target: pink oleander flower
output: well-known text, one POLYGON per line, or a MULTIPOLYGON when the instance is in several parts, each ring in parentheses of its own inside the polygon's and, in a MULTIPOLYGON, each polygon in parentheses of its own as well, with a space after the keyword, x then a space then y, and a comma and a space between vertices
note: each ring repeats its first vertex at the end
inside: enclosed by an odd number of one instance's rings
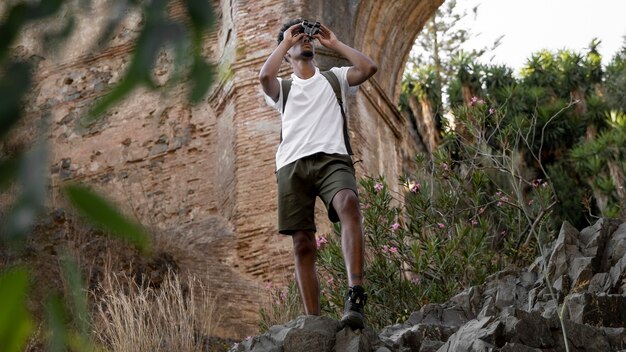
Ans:
POLYGON ((285 301, 287 297, 287 295, 286 291, 280 291, 280 296, 279 294, 281 301, 285 301))
POLYGON ((334 283, 334 279, 335 278, 331 277, 327 279, 326 282, 328 285, 332 285, 334 283))
POLYGON ((415 193, 420 192, 418 191, 422 188, 421 187, 420 183, 414 182, 410 187, 410 192, 415 193))
POLYGON ((483 214, 485 210, 484 206, 483 208, 482 206, 479 210, 479 214, 483 214))
POLYGON ((363 203, 362 205, 361 203, 361 209, 364 210, 371 208, 371 204, 367 203, 363 203))
POLYGON ((384 187, 382 183, 377 182, 374 186, 375 191, 378 192, 382 191, 383 187, 384 187))
POLYGON ((329 242, 325 236, 326 235, 322 235, 316 239, 316 245, 318 249, 322 247, 329 242))
POLYGON ((475 219, 473 219, 469 222, 472 223, 470 224, 474 226, 478 224, 478 221, 475 219))
POLYGON ((489 108, 489 114, 494 114, 496 111, 494 108, 489 108))
POLYGON ((478 97, 474 96, 470 99, 470 106, 475 106, 478 101, 478 97))
POLYGON ((446 163, 442 163, 441 166, 444 171, 448 171, 449 169, 449 165, 446 163))
POLYGON ((528 202, 528 206, 532 206, 534 203, 534 199, 530 199, 528 202))
POLYGON ((441 223, 438 223, 437 225, 439 229, 443 229, 445 228, 445 224, 441 223))
POLYGON ((389 252, 393 254, 397 254, 398 252, 398 248, 396 247, 391 246, 393 247, 389 247, 389 252))
POLYGON ((270 281, 266 281, 264 285, 265 290, 267 290, 267 291, 271 290, 272 286, 272 283, 270 281))
POLYGON ((497 206, 499 207, 503 205, 502 201, 498 201, 496 204, 496 206, 497 206))
POLYGON ((393 223, 391 227, 392 231, 395 231, 399 229, 400 228, 400 224, 396 222, 394 223, 393 223))
POLYGON ((384 244, 382 250, 384 253, 388 253, 389 251, 389 246, 385 245, 384 244))
POLYGON ((410 279, 411 283, 416 284, 414 285, 418 285, 420 282, 420 278, 419 276, 415 276, 410 279))

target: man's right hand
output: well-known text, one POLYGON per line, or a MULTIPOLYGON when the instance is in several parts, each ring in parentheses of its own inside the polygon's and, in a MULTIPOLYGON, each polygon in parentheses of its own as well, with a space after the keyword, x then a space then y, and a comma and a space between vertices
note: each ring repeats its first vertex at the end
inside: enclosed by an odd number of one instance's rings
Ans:
POLYGON ((302 25, 299 23, 288 28, 284 33, 284 37, 283 41, 287 43, 288 45, 288 49, 290 48, 298 42, 302 37, 306 35, 304 32, 300 32, 300 29, 302 25))
POLYGON ((301 23, 298 23, 285 30, 283 40, 266 61, 260 71, 259 78, 264 92, 276 102, 278 101, 280 90, 280 84, 277 78, 277 75, 281 64, 288 50, 296 44, 306 34, 300 32, 301 23))

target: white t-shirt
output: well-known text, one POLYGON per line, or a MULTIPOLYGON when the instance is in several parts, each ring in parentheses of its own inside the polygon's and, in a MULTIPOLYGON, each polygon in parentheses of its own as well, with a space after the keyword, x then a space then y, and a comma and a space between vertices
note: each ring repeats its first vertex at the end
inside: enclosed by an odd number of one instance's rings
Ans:
MULTIPOLYGON (((284 111, 282 105, 283 99, 282 84, 277 102, 265 94, 266 103, 281 112, 282 126, 282 141, 279 146, 276 155, 276 170, 290 163, 306 156, 321 152, 332 154, 348 154, 345 146, 343 130, 343 121, 339 105, 332 87, 317 67, 314 75, 308 79, 300 79, 295 74, 291 74, 292 84, 284 111)), ((330 69, 337 77, 340 83, 342 94, 348 93, 350 95, 356 91, 356 87, 350 87, 347 78, 348 67, 335 68, 330 69)))

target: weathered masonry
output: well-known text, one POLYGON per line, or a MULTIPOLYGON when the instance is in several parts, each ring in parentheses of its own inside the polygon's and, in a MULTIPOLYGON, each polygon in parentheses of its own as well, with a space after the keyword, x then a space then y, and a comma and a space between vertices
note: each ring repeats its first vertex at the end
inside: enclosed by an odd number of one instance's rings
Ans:
MULTIPOLYGON (((407 132, 407 122, 396 109, 404 66, 417 33, 443 0, 255 0, 213 0, 218 16, 217 26, 206 42, 206 53, 219 67, 216 82, 205 102, 196 106, 189 106, 181 89, 159 94, 140 90, 114 108, 97 125, 83 128, 77 118, 118 79, 127 66, 141 15, 136 14, 123 24, 108 49, 93 55, 89 50, 98 33, 97 29, 113 0, 92 1, 96 12, 78 20, 77 29, 63 53, 54 57, 42 57, 40 44, 31 39, 43 28, 28 28, 14 50, 19 56, 40 59, 35 88, 28 104, 29 117, 50 116, 50 167, 53 186, 70 179, 90 184, 180 248, 190 248, 189 257, 180 258, 183 267, 211 281, 210 288, 219 294, 224 336, 241 337, 255 333, 260 299, 265 281, 282 282, 291 274, 291 242, 276 233, 274 156, 279 137, 279 115, 264 103, 258 80, 260 67, 276 45, 276 35, 283 22, 296 17, 318 20, 329 26, 339 39, 369 55, 379 66, 379 72, 361 87, 357 95, 348 102, 350 132, 359 176, 384 174, 388 180, 396 180, 408 160, 423 148, 407 132)), ((319 48, 317 63, 323 68, 347 63, 324 48, 319 48)), ((163 82, 169 77, 173 57, 165 53, 159 58, 155 76, 163 82)), ((286 63, 280 74, 290 74, 286 63)), ((174 16, 177 10, 175 6, 170 9, 174 16)))

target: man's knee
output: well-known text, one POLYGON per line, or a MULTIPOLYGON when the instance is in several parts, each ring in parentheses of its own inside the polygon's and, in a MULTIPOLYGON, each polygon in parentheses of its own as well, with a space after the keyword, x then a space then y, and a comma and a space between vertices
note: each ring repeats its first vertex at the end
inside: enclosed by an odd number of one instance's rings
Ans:
POLYGON ((347 189, 343 189, 336 194, 334 198, 332 203, 335 210, 340 218, 347 216, 360 218, 361 214, 360 214, 358 197, 356 195, 353 190, 347 189))
POLYGON ((296 231, 292 236, 295 256, 300 257, 311 255, 315 255, 317 249, 316 244, 315 237, 314 233, 309 232, 305 231, 296 231))

